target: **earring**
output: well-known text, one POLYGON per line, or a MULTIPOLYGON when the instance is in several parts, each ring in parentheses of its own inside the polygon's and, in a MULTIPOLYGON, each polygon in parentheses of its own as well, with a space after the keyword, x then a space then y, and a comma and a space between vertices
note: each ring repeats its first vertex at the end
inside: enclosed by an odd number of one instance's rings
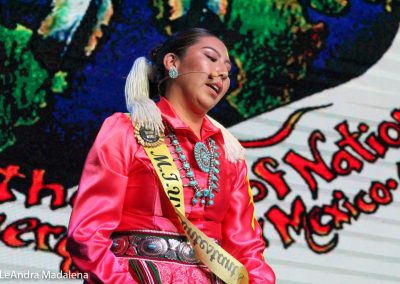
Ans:
POLYGON ((173 68, 169 69, 168 73, 170 78, 174 79, 178 77, 179 73, 178 75, 178 71, 175 67, 171 67, 173 68))

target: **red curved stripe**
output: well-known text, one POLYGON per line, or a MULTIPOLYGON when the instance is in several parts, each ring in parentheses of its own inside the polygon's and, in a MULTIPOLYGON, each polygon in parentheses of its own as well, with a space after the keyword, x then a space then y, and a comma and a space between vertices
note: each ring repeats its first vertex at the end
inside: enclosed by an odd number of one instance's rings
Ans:
POLYGON ((333 104, 324 105, 313 107, 308 107, 297 110, 290 115, 279 130, 271 136, 254 140, 239 140, 243 147, 248 148, 254 148, 267 147, 275 145, 281 142, 290 136, 301 116, 310 111, 331 106, 333 104))

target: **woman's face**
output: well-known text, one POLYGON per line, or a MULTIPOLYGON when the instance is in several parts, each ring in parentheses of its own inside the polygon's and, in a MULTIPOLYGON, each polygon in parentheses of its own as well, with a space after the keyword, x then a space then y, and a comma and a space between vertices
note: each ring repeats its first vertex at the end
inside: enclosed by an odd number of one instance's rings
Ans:
MULTIPOLYGON (((227 49, 223 42, 215 37, 207 36, 201 38, 194 44, 188 48, 182 58, 176 58, 173 65, 175 66, 180 74, 178 78, 170 80, 169 84, 174 93, 166 94, 167 98, 172 96, 174 102, 179 102, 181 106, 188 107, 194 112, 198 114, 204 114, 217 104, 226 93, 230 84, 228 73, 230 72, 231 66, 227 49)), ((166 66, 167 70, 172 66, 166 66)))

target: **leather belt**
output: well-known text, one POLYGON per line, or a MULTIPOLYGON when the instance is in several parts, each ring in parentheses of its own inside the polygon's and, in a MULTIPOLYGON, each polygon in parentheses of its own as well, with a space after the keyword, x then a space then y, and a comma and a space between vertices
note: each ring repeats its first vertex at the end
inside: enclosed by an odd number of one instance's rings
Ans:
POLYGON ((191 264, 199 264, 200 262, 196 257, 193 248, 185 236, 178 234, 165 232, 146 230, 137 230, 139 231, 120 232, 116 232, 112 234, 111 238, 113 242, 110 250, 118 257, 138 257, 152 258, 160 260, 171 260, 191 264))

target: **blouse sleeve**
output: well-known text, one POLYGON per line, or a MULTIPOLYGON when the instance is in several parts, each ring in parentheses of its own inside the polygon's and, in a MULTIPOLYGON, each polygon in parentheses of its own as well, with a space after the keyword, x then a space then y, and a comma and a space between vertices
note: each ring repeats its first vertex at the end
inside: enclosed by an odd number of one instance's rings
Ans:
POLYGON ((69 225, 67 247, 74 263, 80 271, 89 273, 88 283, 136 283, 127 270, 123 269, 110 249, 112 242, 110 235, 117 227, 121 218, 127 184, 129 166, 134 154, 136 145, 132 126, 130 121, 123 113, 117 113, 105 120, 87 157, 80 182, 77 196, 75 200, 69 225))
POLYGON ((228 212, 222 223, 222 244, 225 249, 239 261, 244 265, 248 272, 249 276, 249 283, 256 283, 275 284, 275 274, 268 264, 264 261, 263 252, 265 248, 265 244, 262 238, 262 231, 260 226, 255 217, 254 205, 247 175, 247 167, 244 160, 237 161, 236 180, 231 192, 230 205, 228 212))

